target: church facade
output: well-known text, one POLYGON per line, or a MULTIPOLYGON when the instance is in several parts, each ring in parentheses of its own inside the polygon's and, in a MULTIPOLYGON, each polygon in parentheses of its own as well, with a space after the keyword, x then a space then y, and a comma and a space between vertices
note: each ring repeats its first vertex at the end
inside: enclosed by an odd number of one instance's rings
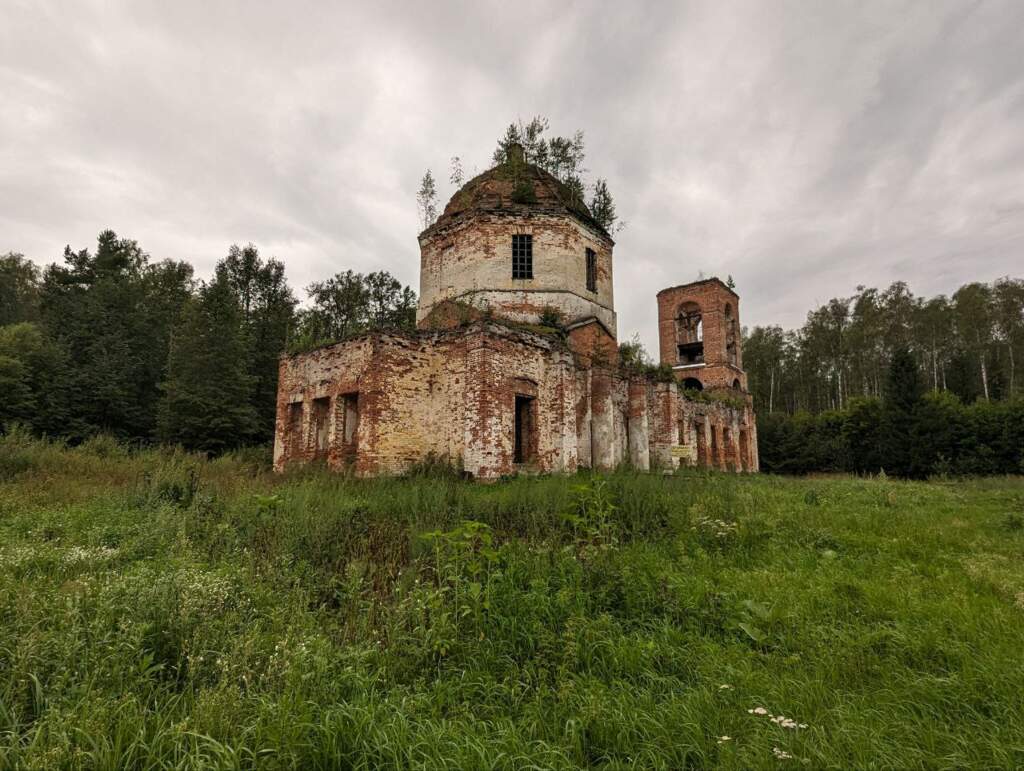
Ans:
POLYGON ((735 471, 757 471, 756 427, 740 353, 739 298, 717 278, 662 290, 657 297, 661 371, 655 373, 626 370, 619 362, 613 291, 613 240, 560 181, 529 163, 514 146, 505 162, 471 180, 453 196, 440 218, 420 235, 420 300, 415 331, 376 331, 303 353, 280 358, 274 458, 275 469, 316 461, 359 476, 398 474, 430 459, 457 465, 476 478, 491 479, 518 473, 571 473, 581 468, 609 469, 626 464, 644 470, 692 465, 735 471))

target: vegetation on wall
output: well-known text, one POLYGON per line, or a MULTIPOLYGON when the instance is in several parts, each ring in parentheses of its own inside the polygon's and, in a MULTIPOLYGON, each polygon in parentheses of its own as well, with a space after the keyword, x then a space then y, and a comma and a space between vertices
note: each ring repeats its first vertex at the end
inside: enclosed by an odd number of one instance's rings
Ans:
MULTIPOLYGON (((420 188, 417 194, 417 203, 420 221, 423 229, 427 228, 435 222, 437 218, 437 187, 431 171, 428 167, 422 179, 420 188)), ((453 169, 453 179, 455 174, 453 169)))
MULTIPOLYGON (((527 123, 520 121, 511 123, 498 140, 491 159, 492 165, 501 165, 510 162, 510 148, 516 144, 523 149, 523 160, 549 173, 564 185, 573 203, 584 205, 593 219, 609 233, 615 233, 625 228, 625 223, 619 218, 613 197, 604 178, 596 178, 592 184, 586 181, 584 132, 578 130, 567 136, 547 136, 550 121, 542 116, 536 116, 527 123), (589 189, 590 193, 589 202, 586 196, 589 189)), ((416 196, 419 217, 424 229, 437 220, 438 204, 438 190, 432 171, 427 168, 416 196)), ((464 176, 461 157, 453 156, 451 160, 450 183, 455 194, 463 184, 464 176)), ((531 203, 536 201, 532 185, 524 181, 513 189, 512 198, 517 203, 531 203)))

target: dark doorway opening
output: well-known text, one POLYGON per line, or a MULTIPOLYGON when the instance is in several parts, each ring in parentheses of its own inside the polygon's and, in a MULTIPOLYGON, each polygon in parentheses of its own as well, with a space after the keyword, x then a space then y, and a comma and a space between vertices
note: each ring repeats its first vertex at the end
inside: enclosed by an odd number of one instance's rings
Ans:
POLYGON ((703 390, 703 384, 699 379, 695 378, 685 378, 683 381, 683 386, 684 390, 694 390, 699 391, 703 390))
POLYGON ((517 464, 530 463, 534 458, 536 444, 535 434, 534 398, 517 394, 515 398, 514 415, 514 444, 513 461, 517 464))
POLYGON ((358 448, 359 398, 358 391, 341 395, 337 398, 335 440, 339 447, 339 456, 345 464, 352 464, 356 459, 358 448))
POLYGON ((318 458, 326 455, 328 447, 328 432, 329 426, 328 422, 330 406, 330 401, 328 397, 314 399, 312 403, 313 412, 312 416, 315 453, 318 458))
POLYGON ((302 451, 304 445, 302 433, 303 411, 303 402, 293 402, 288 405, 287 449, 288 458, 295 458, 299 456, 302 451))
POLYGON ((697 465, 702 468, 709 466, 707 454, 707 441, 704 423, 695 421, 693 424, 693 429, 696 437, 697 453, 697 465))

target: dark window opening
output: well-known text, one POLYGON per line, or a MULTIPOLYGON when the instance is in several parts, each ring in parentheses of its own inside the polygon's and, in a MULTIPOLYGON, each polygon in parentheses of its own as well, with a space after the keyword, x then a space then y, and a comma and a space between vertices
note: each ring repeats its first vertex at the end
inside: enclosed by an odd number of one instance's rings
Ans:
POLYGON ((302 443, 301 439, 302 435, 303 407, 302 402, 293 402, 288 405, 288 435, 289 455, 296 456, 301 449, 302 443))
POLYGON ((736 456, 736 451, 733 434, 729 428, 723 428, 723 443, 725 468, 731 471, 736 470, 737 461, 736 456))
POLYGON ((676 319, 676 338, 678 363, 682 365, 699 364, 704 362, 703 325, 700 306, 693 302, 686 302, 679 307, 676 319))
POLYGON ((697 453, 697 466, 704 467, 708 465, 707 450, 707 440, 704 423, 695 421, 693 424, 693 429, 696 437, 697 453))
POLYGON ((593 292, 597 292, 597 255, 591 248, 586 248, 586 286, 588 291, 593 292))
POLYGON ((698 364, 704 363, 704 347, 702 342, 680 344, 677 346, 677 351, 678 363, 681 365, 698 364))
POLYGON ((359 417, 358 392, 346 394, 340 397, 341 414, 342 422, 342 432, 343 444, 348 445, 354 445, 356 442, 359 417))
POLYGON ((534 458, 536 444, 535 435, 534 399, 528 396, 516 395, 514 409, 514 438, 513 459, 516 464, 530 463, 534 458))
POLYGON ((684 390, 694 390, 699 391, 703 390, 703 384, 699 379, 695 378, 687 378, 683 380, 683 386, 684 390))
POLYGON ((532 235, 528 234, 521 234, 512 236, 512 279, 533 279, 532 253, 532 235))
POLYGON ((329 398, 326 397, 314 399, 312 403, 312 424, 313 442, 315 450, 318 455, 326 452, 328 447, 328 436, 329 398))
POLYGON ((736 390, 741 390, 741 385, 740 381, 737 377, 732 383, 732 387, 736 390))

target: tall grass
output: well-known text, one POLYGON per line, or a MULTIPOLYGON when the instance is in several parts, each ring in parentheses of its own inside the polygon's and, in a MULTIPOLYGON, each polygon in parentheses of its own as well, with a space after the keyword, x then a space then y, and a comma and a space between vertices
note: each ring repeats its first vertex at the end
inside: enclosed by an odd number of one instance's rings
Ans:
POLYGON ((1024 561, 1024 484, 1019 478, 930 484, 842 478, 795 480, 703 474, 552 477, 478 485, 437 472, 406 479, 359 481, 310 469, 275 477, 257 452, 210 461, 172 449, 130 450, 103 438, 72 449, 14 433, 0 439, 0 768, 503 768, 866 767, 1014 767, 1024 764, 1024 561))

